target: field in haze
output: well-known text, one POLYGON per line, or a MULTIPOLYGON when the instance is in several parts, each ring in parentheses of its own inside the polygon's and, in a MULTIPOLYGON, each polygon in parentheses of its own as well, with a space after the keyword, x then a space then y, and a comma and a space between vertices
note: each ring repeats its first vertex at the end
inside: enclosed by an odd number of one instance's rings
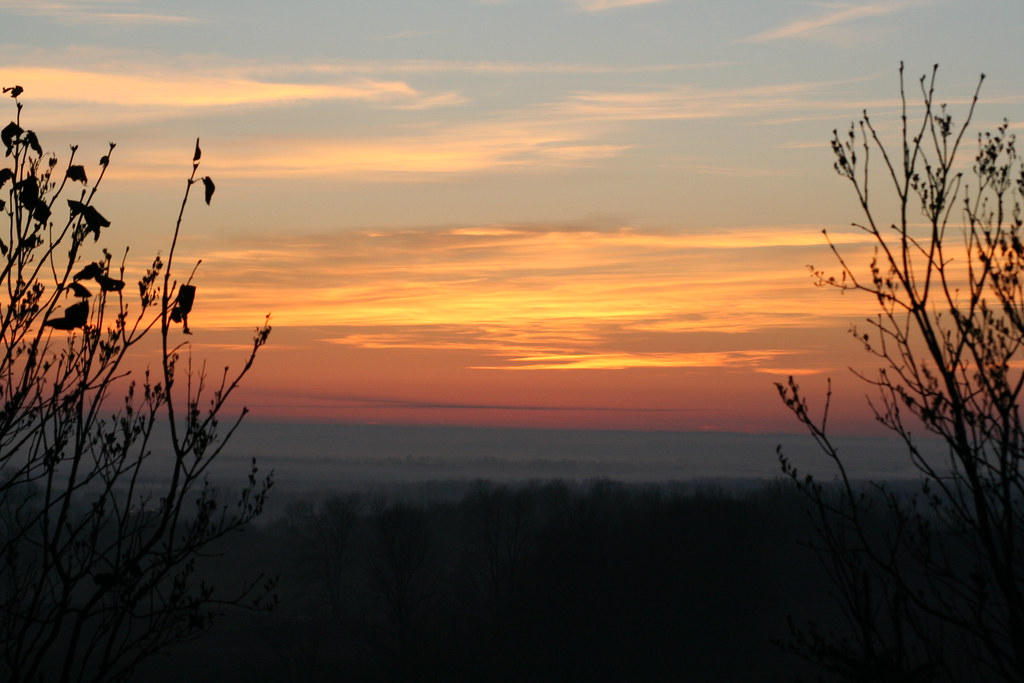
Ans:
MULTIPOLYGON (((800 469, 829 479, 834 472, 808 436, 796 434, 749 434, 704 432, 592 431, 451 427, 275 423, 250 421, 238 431, 219 466, 221 472, 241 467, 239 460, 255 457, 263 468, 274 468, 279 488, 305 490, 369 482, 413 482, 485 478, 500 481, 561 478, 570 479, 606 478, 627 482, 657 482, 714 479, 772 479, 781 475, 775 449, 779 444, 800 469)), ((895 439, 884 437, 848 437, 836 439, 859 478, 900 479, 913 475, 895 439)))

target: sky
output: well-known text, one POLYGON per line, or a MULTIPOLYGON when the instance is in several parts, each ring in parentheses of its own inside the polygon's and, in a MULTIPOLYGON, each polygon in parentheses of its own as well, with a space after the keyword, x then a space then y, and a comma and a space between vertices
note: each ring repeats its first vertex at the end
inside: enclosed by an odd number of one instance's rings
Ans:
POLYGON ((901 59, 914 97, 917 79, 938 63, 938 99, 962 116, 981 73, 987 74, 976 119, 979 128, 1024 121, 1024 79, 1017 56, 1024 27, 1024 6, 1015 0, 842 2, 751 0, 407 0, 311 1, 0 0, 0 82, 24 87, 22 123, 61 155, 73 143, 90 170, 112 141, 118 143, 94 205, 112 222, 103 239, 115 254, 129 244, 128 276, 168 247, 197 136, 203 148, 201 171, 217 182, 213 203, 191 201, 176 259, 200 260, 190 342, 195 357, 238 364, 252 331, 270 313, 274 332, 243 387, 241 399, 258 419, 319 422, 768 433, 800 431, 773 388, 791 374, 819 398, 830 377, 836 390, 835 429, 853 434, 872 429, 862 386, 848 370, 871 366, 847 328, 870 313, 872 302, 813 287, 807 265, 832 266, 822 229, 856 262, 870 258, 862 236, 848 226, 860 216, 849 186, 833 172, 829 139, 867 108, 884 132, 895 132, 901 59))

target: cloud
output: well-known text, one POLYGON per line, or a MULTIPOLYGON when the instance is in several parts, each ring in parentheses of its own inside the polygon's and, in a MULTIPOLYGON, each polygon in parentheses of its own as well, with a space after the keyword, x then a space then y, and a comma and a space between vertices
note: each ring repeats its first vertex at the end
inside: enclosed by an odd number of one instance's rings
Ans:
POLYGON ((63 23, 86 23, 138 25, 143 24, 185 24, 197 22, 195 18, 181 15, 161 14, 144 11, 130 11, 140 3, 129 0, 66 0, 62 2, 56 2, 45 0, 0 0, 0 8, 17 14, 50 18, 63 23))
POLYGON ((828 94, 850 84, 850 80, 816 82, 808 81, 759 86, 716 89, 687 85, 639 89, 628 91, 576 91, 564 99, 544 106, 549 115, 567 118, 574 117, 591 121, 636 121, 702 119, 730 117, 755 116, 763 122, 771 112, 803 112, 832 111, 845 113, 863 108, 865 103, 829 98, 828 94))
MULTIPOLYGON (((353 177, 361 182, 445 180, 459 174, 508 171, 542 173, 557 169, 593 166, 640 148, 643 134, 632 130, 634 124, 654 120, 721 119, 727 117, 756 117, 762 123, 770 112, 856 110, 861 103, 829 101, 828 92, 846 82, 811 82, 729 89, 706 89, 694 86, 659 87, 627 91, 575 91, 556 100, 496 111, 485 102, 471 102, 459 92, 423 91, 405 81, 336 72, 271 70, 258 76, 254 67, 229 66, 221 72, 199 69, 191 76, 147 70, 147 74, 73 71, 34 66, 19 73, 34 98, 65 98, 70 104, 49 115, 65 117, 67 126, 95 120, 97 124, 183 115, 201 107, 212 116, 264 120, 256 108, 284 104, 312 107, 331 102, 356 103, 397 113, 416 112, 466 105, 457 120, 444 116, 391 117, 357 132, 318 123, 307 129, 276 129, 235 122, 232 136, 220 138, 220 148, 207 170, 224 177, 353 177), (271 134, 278 144, 264 144, 271 134)), ((149 142, 121 153, 114 175, 140 179, 177 175, 181 150, 161 150, 149 142)), ((733 176, 777 173, 691 157, 680 162, 695 173, 733 176)), ((43 107, 33 109, 33 120, 56 128, 43 107)))
MULTIPOLYGON (((274 145, 267 145, 260 135, 236 137, 218 142, 218 151, 206 163, 205 170, 218 177, 255 178, 349 177, 362 182, 408 182, 441 181, 468 173, 491 172, 541 172, 562 168, 583 166, 622 154, 629 149, 628 145, 600 143, 582 126, 572 126, 541 120, 510 121, 499 119, 479 123, 439 124, 433 129, 426 127, 415 135, 396 133, 389 136, 297 136, 293 131, 277 137, 274 145)), ((112 177, 135 180, 177 176, 180 171, 181 149, 147 147, 124 150, 112 172, 112 177)))
MULTIPOLYGON (((229 61, 220 65, 209 57, 185 56, 170 65, 145 55, 91 50, 69 51, 57 58, 36 53, 19 55, 10 48, 3 53, 26 65, 16 71, 31 100, 33 125, 49 129, 80 130, 84 127, 124 128, 158 122, 177 122, 202 114, 204 129, 230 127, 231 134, 217 136, 222 146, 207 170, 221 177, 358 177, 360 182, 400 182, 449 179, 460 174, 487 172, 543 173, 573 167, 594 167, 644 148, 645 134, 637 124, 655 120, 720 119, 727 117, 756 117, 757 122, 796 111, 856 111, 863 103, 829 101, 829 92, 847 82, 806 82, 738 88, 708 88, 696 85, 638 86, 629 90, 576 90, 508 107, 506 100, 492 92, 464 94, 474 81, 460 78, 457 90, 416 74, 479 69, 478 73, 571 73, 608 67, 565 64, 423 62, 255 64, 229 61), (346 125, 332 125, 335 116, 345 116, 346 125), (309 125, 292 125, 301 116, 309 125), (459 107, 458 116, 448 115, 452 107, 459 107)), ((159 139, 150 137, 119 151, 119 163, 111 173, 122 178, 148 179, 177 175, 181 150, 161 150, 159 139)), ((684 166, 699 174, 744 175, 759 172, 716 160, 684 159, 684 166)), ((676 66, 656 65, 655 70, 676 66)))
POLYGON ((584 11, 593 12, 597 12, 624 7, 658 3, 665 0, 571 0, 577 7, 584 11))
POLYGON ((404 30, 378 37, 379 40, 403 40, 415 38, 438 33, 436 31, 431 31, 413 30, 404 30))
POLYGON ((283 70, 297 69, 323 73, 461 73, 518 75, 523 74, 630 74, 668 72, 714 68, 729 66, 732 62, 719 61, 705 62, 625 65, 565 62, 543 62, 430 60, 387 60, 333 63, 317 63, 279 67, 283 70))
POLYGON ((888 15, 922 4, 922 0, 905 0, 889 2, 878 2, 856 5, 845 3, 827 5, 826 12, 810 19, 801 19, 745 38, 740 42, 765 42, 793 38, 819 38, 825 30, 834 28, 844 24, 864 19, 888 15))
POLYGON ((668 412, 680 412, 678 407, 669 408, 638 406, 625 409, 618 406, 603 406, 597 403, 585 404, 555 405, 531 402, 521 404, 486 402, 474 403, 401 398, 383 395, 342 393, 333 393, 293 392, 293 396, 306 402, 308 406, 365 407, 380 409, 421 409, 523 411, 562 412, 567 411, 612 412, 620 412, 624 410, 647 413, 668 412))
MULTIPOLYGON (((284 241, 254 235, 219 243, 204 239, 191 247, 204 254, 200 280, 203 306, 194 324, 206 328, 248 326, 272 309, 275 327, 321 327, 320 342, 367 350, 405 349, 457 353, 468 368, 514 370, 732 367, 753 370, 778 366, 783 342, 759 336, 764 329, 788 330, 786 345, 792 345, 792 330, 828 325, 870 310, 870 304, 855 297, 830 297, 828 309, 821 308, 823 292, 812 287, 805 264, 812 253, 824 259, 827 252, 820 232, 809 226, 777 226, 690 234, 570 225, 492 225, 347 232, 340 236, 296 235, 284 241)), ((842 229, 835 234, 851 254, 862 247, 862 236, 842 229)))
POLYGON ((686 367, 695 368, 756 366, 780 356, 795 354, 793 350, 754 350, 750 351, 689 353, 626 353, 622 352, 606 353, 560 354, 518 357, 509 359, 509 364, 479 367, 474 369, 531 370, 620 370, 630 368, 673 368, 686 367))
POLYGON ((333 84, 315 84, 261 81, 246 73, 182 73, 149 69, 137 73, 27 66, 18 68, 19 78, 28 85, 28 92, 35 100, 51 100, 103 104, 109 106, 151 106, 185 108, 261 104, 310 100, 359 100, 372 102, 393 101, 411 103, 421 94, 404 82, 363 79, 333 84))

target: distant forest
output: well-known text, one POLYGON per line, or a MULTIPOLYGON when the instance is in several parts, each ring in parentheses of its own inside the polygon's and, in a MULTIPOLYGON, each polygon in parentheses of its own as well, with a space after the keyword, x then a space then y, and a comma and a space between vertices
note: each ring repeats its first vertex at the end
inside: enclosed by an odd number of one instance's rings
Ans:
POLYGON ((835 607, 827 598, 828 580, 815 554, 801 544, 814 534, 805 513, 806 501, 789 482, 639 485, 597 480, 584 483, 553 481, 502 485, 483 481, 422 484, 315 495, 290 501, 285 512, 235 535, 200 567, 213 583, 259 569, 277 577, 278 605, 270 612, 232 610, 207 633, 143 664, 134 681, 194 681, 789 681, 812 676, 810 667, 786 649, 790 616, 797 626, 811 620, 828 625, 836 619, 835 607))

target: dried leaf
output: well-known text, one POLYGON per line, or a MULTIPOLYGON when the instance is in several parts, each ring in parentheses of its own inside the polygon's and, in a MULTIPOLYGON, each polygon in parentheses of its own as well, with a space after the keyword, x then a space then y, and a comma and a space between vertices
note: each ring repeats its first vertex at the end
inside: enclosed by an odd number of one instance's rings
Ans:
POLYGON ((205 200, 208 206, 209 205, 215 190, 215 185, 211 178, 207 177, 202 178, 205 190, 205 200))
POLYGON ((73 165, 68 167, 66 174, 67 178, 73 181, 78 181, 84 183, 88 182, 84 166, 80 165, 73 165))
POLYGON ((24 142, 38 155, 42 157, 43 151, 36 135, 33 131, 29 130, 24 132, 24 142))
POLYGON ((51 214, 49 206, 43 201, 37 201, 32 211, 33 218, 40 223, 44 224, 48 221, 51 214))
POLYGON ((194 156, 193 160, 194 164, 198 163, 201 157, 201 151, 199 143, 199 138, 197 138, 195 147, 194 156))
POLYGON ((52 318, 43 322, 44 326, 48 326, 60 330, 70 330, 76 327, 74 324, 65 317, 60 317, 56 318, 52 318))
POLYGON ((82 301, 65 309, 64 317, 58 318, 53 318, 45 321, 44 325, 48 326, 61 330, 70 330, 76 328, 85 326, 88 321, 89 307, 87 302, 82 301))
POLYGON ((15 176, 13 171, 8 168, 2 168, 0 171, 0 189, 9 180, 13 180, 15 176))
POLYGON ((72 322, 77 326, 84 326, 86 323, 88 318, 89 308, 88 303, 83 301, 73 305, 65 309, 65 318, 72 322))
POLYGON ((84 267, 73 276, 73 280, 92 279, 105 275, 103 268, 96 262, 92 262, 84 267))
POLYGON ((110 227, 110 222, 104 217, 92 206, 86 206, 84 214, 86 221, 91 229, 97 229, 100 227, 110 227))
POLYGON ((0 131, 0 140, 5 145, 7 152, 8 157, 11 153, 14 139, 21 135, 23 129, 14 122, 11 122, 0 131))
POLYGON ((176 306, 182 314, 186 315, 191 312, 194 303, 196 286, 184 284, 180 287, 176 297, 176 306))
POLYGON ((93 232, 96 240, 99 238, 100 228, 108 227, 111 223, 93 207, 78 201, 67 199, 72 217, 80 214, 84 219, 86 223, 88 231, 93 232))
POLYGON ((37 179, 33 176, 29 176, 14 184, 14 188, 18 195, 19 203, 25 208, 32 211, 39 200, 39 188, 37 179))
POLYGON ((125 285, 125 281, 111 278, 103 274, 95 275, 95 280, 100 286, 102 290, 106 292, 121 291, 125 285))

